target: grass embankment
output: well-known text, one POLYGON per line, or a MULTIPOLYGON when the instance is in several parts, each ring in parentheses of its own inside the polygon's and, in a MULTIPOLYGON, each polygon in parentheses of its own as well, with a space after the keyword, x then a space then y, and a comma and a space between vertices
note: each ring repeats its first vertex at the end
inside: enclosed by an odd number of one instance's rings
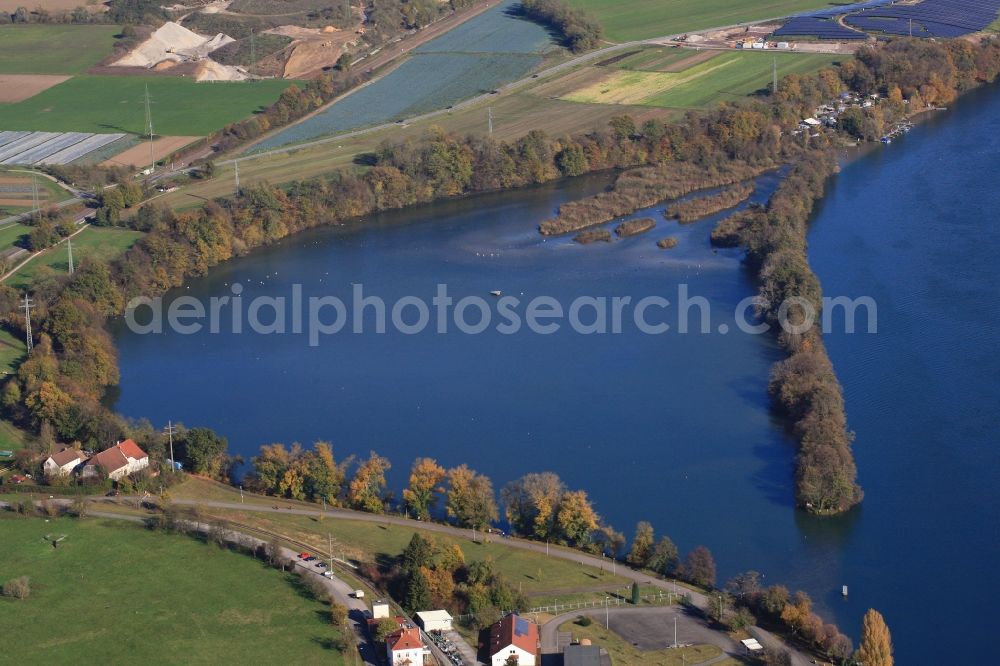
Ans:
MULTIPOLYGON (((112 53, 116 34, 121 30, 117 26, 99 25, 10 25, 0 26, 0 74, 79 74, 97 63, 112 53)), ((29 3, 25 3, 28 8, 33 6, 29 3)))
POLYGON ((734 162, 715 170, 707 171, 687 163, 677 163, 662 167, 644 167, 627 171, 619 176, 612 190, 584 199, 567 203, 560 206, 557 217, 543 221, 539 231, 544 235, 563 234, 606 222, 640 209, 652 206, 662 201, 677 198, 698 190, 727 185, 745 180, 759 174, 762 169, 734 162))
POLYGON ((15 336, 5 329, 0 329, 0 377, 15 372, 26 352, 26 345, 24 340, 15 336))
MULTIPOLYGON (((0 420, 0 450, 17 450, 25 447, 27 442, 28 434, 5 420, 0 420)), ((0 468, 4 461, 0 460, 0 468)))
POLYGON ((709 645, 694 645, 682 648, 672 648, 659 650, 641 651, 613 631, 609 630, 598 621, 594 621, 588 626, 582 626, 573 621, 568 621, 559 626, 559 631, 570 633, 574 640, 589 639, 594 645, 598 645, 608 651, 613 664, 625 665, 630 664, 642 664, 646 666, 683 666, 683 664, 698 664, 722 655, 722 651, 717 647, 709 645))
POLYGON ((643 39, 789 15, 801 11, 829 6, 826 0, 724 0, 636 0, 626 3, 615 0, 569 0, 570 5, 586 10, 598 19, 604 27, 606 37, 613 41, 622 42, 643 39))
MULTIPOLYGON (((25 239, 31 232, 31 227, 27 225, 19 223, 9 223, 0 228, 0 252, 11 249, 16 246, 21 246, 25 239)), ((3 210, 10 210, 3 208, 0 212, 1 215, 3 210)), ((0 206, 2 206, 2 199, 0 199, 0 206)))
POLYGON ((372 515, 372 522, 320 517, 320 507, 316 507, 317 516, 263 513, 205 508, 207 514, 257 527, 314 545, 316 550, 326 553, 332 536, 334 555, 358 562, 375 563, 400 556, 415 531, 442 544, 456 544, 462 549, 467 562, 489 559, 494 560, 498 572, 530 598, 534 604, 536 599, 543 598, 545 603, 555 596, 601 591, 629 585, 628 579, 581 564, 535 552, 506 546, 502 537, 492 536, 489 541, 473 542, 471 538, 465 539, 420 529, 416 526, 406 526, 374 522, 379 518, 372 515))
POLYGON ((145 129, 144 92, 147 85, 154 104, 152 108, 155 130, 159 135, 203 136, 250 115, 275 101, 283 90, 295 82, 281 79, 250 82, 230 82, 198 83, 188 78, 125 76, 85 76, 78 76, 18 103, 0 105, 0 127, 7 130, 68 131, 141 134, 145 129))
MULTIPOLYGON (((597 568, 527 550, 510 547, 507 540, 493 535, 487 543, 475 543, 468 539, 425 530, 417 520, 406 526, 380 523, 378 515, 360 514, 367 520, 349 520, 326 517, 320 518, 321 506, 304 502, 297 502, 244 493, 243 500, 249 506, 311 509, 317 513, 313 516, 204 508, 206 513, 260 528, 315 545, 316 549, 326 553, 331 535, 333 540, 334 555, 359 562, 374 562, 399 555, 409 542, 414 532, 442 543, 457 543, 465 554, 467 561, 481 560, 490 557, 495 561, 499 572, 531 598, 532 604, 544 604, 556 596, 562 602, 572 595, 620 588, 631 584, 628 579, 597 568)), ((219 483, 198 478, 193 478, 171 489, 171 495, 177 499, 228 502, 240 502, 240 491, 219 483)))
POLYGON ((652 230, 655 226, 655 221, 651 218, 640 218, 626 221, 618 225, 615 229, 616 235, 622 238, 638 235, 652 230))
POLYGON ((328 623, 326 606, 301 589, 296 576, 279 572, 249 557, 204 544, 192 538, 149 531, 139 526, 97 518, 44 520, 0 515, 0 580, 29 576, 32 594, 27 600, 0 599, 0 617, 9 640, 5 641, 4 658, 11 663, 164 662, 206 663, 235 662, 343 663, 337 630, 328 623), (46 537, 67 536, 54 549, 46 537))
MULTIPOLYGON (((96 227, 90 226, 73 237, 74 264, 78 267, 91 258, 107 261, 116 257, 132 246, 144 234, 140 232, 117 228, 96 227)), ((6 280, 7 284, 17 289, 27 288, 36 280, 51 272, 64 273, 68 271, 68 245, 63 241, 32 260, 17 271, 6 280)))
POLYGON ((708 216, 736 206, 751 196, 754 191, 754 185, 750 183, 742 183, 725 189, 713 195, 691 199, 671 204, 665 209, 665 215, 678 221, 683 224, 694 222, 708 216))

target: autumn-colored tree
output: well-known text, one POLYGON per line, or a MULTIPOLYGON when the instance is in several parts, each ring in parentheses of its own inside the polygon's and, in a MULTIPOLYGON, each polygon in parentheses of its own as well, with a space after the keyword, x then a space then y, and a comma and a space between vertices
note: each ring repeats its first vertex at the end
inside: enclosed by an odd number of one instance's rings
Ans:
POLYGON ((858 661, 866 666, 893 666, 894 662, 891 635, 883 616, 877 610, 869 609, 864 618, 860 646, 856 656, 858 661))
POLYGON ((552 538, 559 535, 554 534, 557 508, 566 488, 560 478, 553 472, 528 474, 507 484, 501 492, 501 496, 507 519, 518 533, 541 540, 552 538))
POLYGON ((492 484, 489 478, 474 471, 463 464, 450 470, 448 474, 449 488, 447 493, 446 506, 448 514, 458 525, 465 527, 484 528, 498 519, 498 512, 492 484))
POLYGON ((372 451, 368 459, 361 462, 350 484, 348 491, 348 500, 351 506, 356 509, 373 513, 382 513, 385 509, 383 494, 386 484, 385 472, 391 468, 391 464, 389 460, 372 451))
POLYGON ((703 546, 696 546, 688 555, 683 566, 683 571, 686 578, 693 583, 700 586, 710 588, 715 585, 716 573, 716 568, 714 560, 709 550, 703 546))
POLYGON ((679 564, 679 553, 677 547, 668 536, 662 536, 656 543, 646 566, 652 570, 665 575, 675 575, 679 564))
POLYGON ((418 518, 425 520, 430 517, 430 511, 436 502, 438 494, 444 491, 440 484, 446 476, 446 470, 433 459, 424 457, 415 460, 412 466, 409 481, 409 487, 403 490, 403 497, 407 507, 415 513, 418 518))
POLYGON ((654 530, 652 525, 646 521, 642 521, 637 524, 636 530, 631 549, 626 559, 629 564, 637 568, 643 568, 647 566, 651 558, 654 540, 654 530))
POLYGON ((556 516, 556 526, 559 539, 571 545, 578 546, 588 542, 593 531, 597 529, 599 524, 599 517, 592 506, 584 490, 565 492, 561 498, 556 516))

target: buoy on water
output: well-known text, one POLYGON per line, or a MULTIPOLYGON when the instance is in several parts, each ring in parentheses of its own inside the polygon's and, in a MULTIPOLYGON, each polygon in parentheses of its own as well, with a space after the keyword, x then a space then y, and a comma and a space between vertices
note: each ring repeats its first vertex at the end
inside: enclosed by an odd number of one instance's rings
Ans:
POLYGON ((847 597, 848 595, 848 586, 843 584, 842 589, 842 596, 847 597))

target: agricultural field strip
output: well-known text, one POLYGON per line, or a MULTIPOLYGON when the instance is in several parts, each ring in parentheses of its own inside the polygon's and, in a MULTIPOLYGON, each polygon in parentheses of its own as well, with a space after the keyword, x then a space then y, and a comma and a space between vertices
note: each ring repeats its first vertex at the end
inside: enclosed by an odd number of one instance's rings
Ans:
POLYGON ((125 136, 121 133, 111 134, 94 134, 82 132, 0 132, 0 164, 8 165, 15 164, 66 164, 125 136), (10 141, 4 140, 13 137, 10 141))
MULTIPOLYGON (((674 33, 615 44, 580 55, 521 79, 498 87, 501 94, 511 93, 587 64, 596 59, 604 58, 615 52, 646 45, 655 45, 659 42, 672 40, 686 33, 674 33)), ((234 163, 293 152, 384 130, 393 127, 393 123, 386 122, 380 124, 321 137, 295 144, 284 145, 257 152, 252 152, 218 161, 217 165, 230 165, 234 163)), ((459 102, 453 106, 454 110, 472 107, 493 97, 493 93, 484 93, 478 96, 459 102)), ((442 108, 410 118, 408 122, 416 122, 430 119, 450 113, 451 109, 442 108)), ((364 87, 359 87, 332 101, 326 108, 328 108, 364 87)), ((711 28, 713 30, 724 30, 744 26, 743 22, 711 28)), ((761 18, 758 22, 774 21, 787 18, 787 14, 780 16, 761 18)), ((367 82, 366 87, 387 76, 390 72, 367 82)))
POLYGON ((702 78, 718 70, 736 63, 736 59, 729 59, 715 64, 713 59, 678 73, 618 70, 595 83, 563 97, 570 101, 593 103, 623 103, 640 104, 663 93, 682 85, 702 78), (612 91, 616 94, 605 96, 612 91))

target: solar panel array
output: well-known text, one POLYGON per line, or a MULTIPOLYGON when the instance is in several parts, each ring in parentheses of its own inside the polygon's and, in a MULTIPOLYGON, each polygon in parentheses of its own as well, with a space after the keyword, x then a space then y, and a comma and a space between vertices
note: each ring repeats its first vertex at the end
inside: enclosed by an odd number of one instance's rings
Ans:
POLYGON ((529 635, 530 631, 529 623, 525 620, 517 616, 514 621, 514 631, 515 635, 521 636, 525 636, 529 635))
POLYGON ((79 132, 56 133, 52 132, 0 131, 0 164, 8 165, 15 164, 31 165, 46 164, 67 164, 124 137, 126 134, 95 134, 79 132))
POLYGON ((1000 12, 1000 0, 924 0, 918 4, 908 5, 898 4, 869 12, 862 16, 846 16, 845 22, 858 28, 898 35, 908 35, 912 32, 913 36, 934 37, 955 37, 982 30, 995 20, 1000 12))
POLYGON ((1000 0, 924 0, 915 4, 900 4, 895 0, 871 0, 864 2, 795 15, 773 34, 777 36, 815 36, 821 39, 848 40, 865 39, 868 32, 919 37, 956 37, 985 29, 1000 13, 1000 0), (847 28, 835 19, 842 16, 847 28))
POLYGON ((821 39, 844 40, 863 40, 868 37, 865 33, 846 28, 835 21, 824 17, 811 17, 804 16, 792 18, 783 26, 774 32, 774 36, 814 36, 821 39))

